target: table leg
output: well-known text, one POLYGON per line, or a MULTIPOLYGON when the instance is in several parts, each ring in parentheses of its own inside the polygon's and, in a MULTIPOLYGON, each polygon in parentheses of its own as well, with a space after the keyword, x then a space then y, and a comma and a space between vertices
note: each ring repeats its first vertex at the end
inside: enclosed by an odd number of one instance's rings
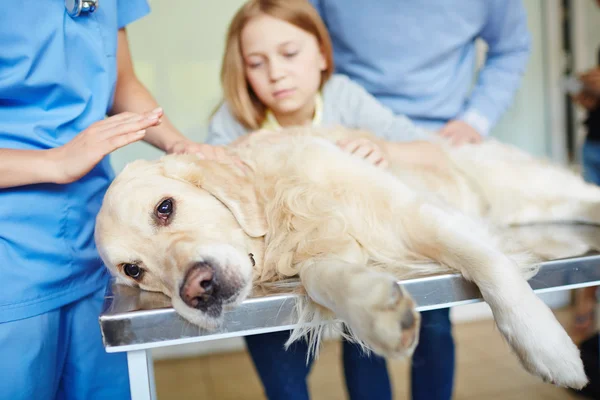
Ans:
POLYGON ((130 385, 131 396, 132 400, 157 400, 154 377, 154 372, 152 356, 150 350, 127 351, 128 366, 130 385))

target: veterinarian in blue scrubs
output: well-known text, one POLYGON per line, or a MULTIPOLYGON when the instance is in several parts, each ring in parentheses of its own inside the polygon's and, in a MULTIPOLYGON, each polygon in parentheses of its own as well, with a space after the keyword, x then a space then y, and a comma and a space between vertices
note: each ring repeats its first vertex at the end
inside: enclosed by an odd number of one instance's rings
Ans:
MULTIPOLYGON (((510 104, 521 80, 530 51, 530 35, 528 31, 525 11, 521 0, 491 0, 487 1, 447 0, 412 1, 404 0, 311 0, 323 19, 331 35, 337 72, 349 76, 395 113, 408 116, 415 124, 435 130, 456 144, 481 141, 490 131, 510 104), (475 41, 479 37, 489 45, 486 60, 471 91, 476 57, 475 41)), ((419 344, 412 358, 412 400, 446 400, 452 398, 455 359, 449 309, 423 312, 419 344)))
POLYGON ((93 236, 95 217, 113 175, 107 154, 121 146, 142 139, 166 151, 193 151, 194 145, 173 128, 148 92, 134 76, 124 27, 148 13, 149 7, 145 0, 100 0, 96 9, 94 1, 62 0, 2 1, 0 11, 0 399, 126 399, 130 397, 126 359, 123 354, 107 354, 102 345, 98 321, 108 276, 96 252, 93 236), (106 119, 107 113, 116 115, 106 119))

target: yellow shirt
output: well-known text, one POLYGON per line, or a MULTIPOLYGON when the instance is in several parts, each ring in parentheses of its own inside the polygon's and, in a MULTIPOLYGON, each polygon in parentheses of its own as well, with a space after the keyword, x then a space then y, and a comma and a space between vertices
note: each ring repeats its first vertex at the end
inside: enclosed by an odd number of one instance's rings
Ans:
MULTIPOLYGON (((320 92, 315 96, 315 110, 312 122, 312 126, 318 126, 322 123, 323 101, 322 96, 320 92)), ((281 127, 271 110, 267 110, 266 114, 265 119, 261 126, 262 129, 276 130, 280 130, 281 127)))

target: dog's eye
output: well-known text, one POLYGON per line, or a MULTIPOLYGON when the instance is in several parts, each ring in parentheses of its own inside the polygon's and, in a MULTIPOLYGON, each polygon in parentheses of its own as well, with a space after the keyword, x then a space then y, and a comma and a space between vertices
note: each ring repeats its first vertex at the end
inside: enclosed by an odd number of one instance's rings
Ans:
POLYGON ((159 204, 156 210, 156 214, 158 218, 164 221, 166 221, 172 213, 173 211, 173 200, 171 199, 166 199, 159 204))
POLYGON ((134 264, 124 264, 123 269, 126 275, 134 279, 138 279, 140 278, 142 274, 142 270, 138 265, 134 264))

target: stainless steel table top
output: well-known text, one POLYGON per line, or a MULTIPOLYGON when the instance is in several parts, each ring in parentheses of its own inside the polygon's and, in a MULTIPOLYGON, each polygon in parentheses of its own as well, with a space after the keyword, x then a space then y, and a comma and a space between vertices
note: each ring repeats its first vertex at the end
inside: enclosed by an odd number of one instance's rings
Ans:
MULTIPOLYGON (((218 331, 207 332, 191 324, 176 314, 167 297, 161 294, 147 292, 111 282, 106 292, 104 308, 99 320, 107 352, 131 351, 150 348, 290 329, 296 325, 294 306, 298 296, 289 292, 274 292, 258 287, 248 299, 234 309, 226 312, 224 324, 218 331)), ((600 226, 564 224, 517 226, 509 230, 510 234, 544 259, 538 274, 528 281, 536 292, 548 292, 600 284, 600 226)), ((457 273, 400 281, 413 298, 421 311, 448 307, 482 301, 481 294, 475 285, 465 280, 457 273)))

